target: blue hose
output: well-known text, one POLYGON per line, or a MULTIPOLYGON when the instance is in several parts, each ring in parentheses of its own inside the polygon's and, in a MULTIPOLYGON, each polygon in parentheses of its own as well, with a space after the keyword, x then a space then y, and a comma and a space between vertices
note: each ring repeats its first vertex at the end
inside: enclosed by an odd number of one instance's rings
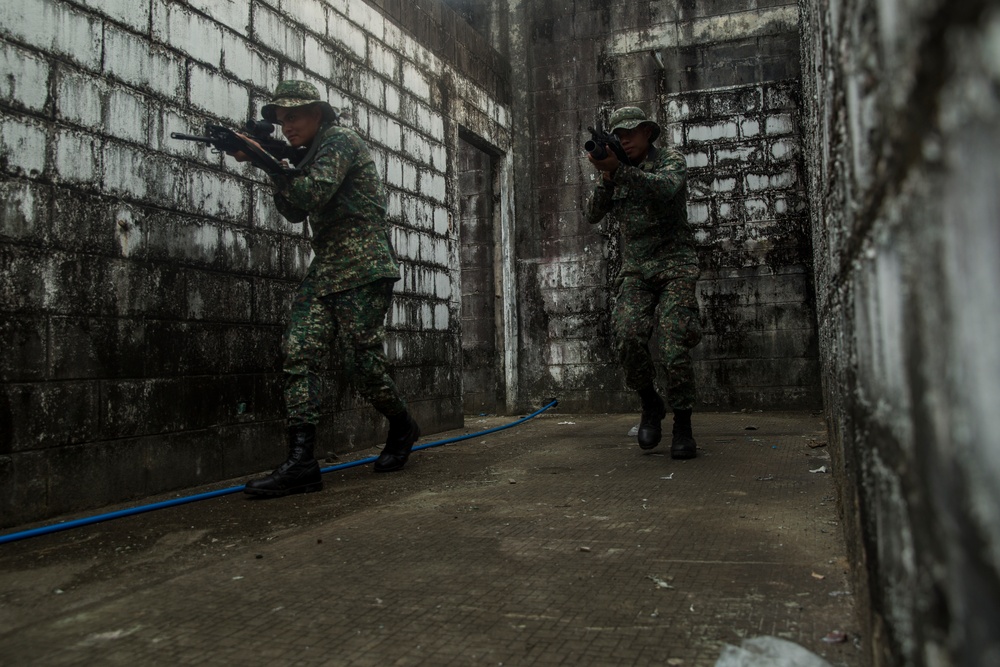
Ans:
MULTIPOLYGON (((0 536, 0 545, 28 538, 52 533, 161 509, 237 493, 243 490, 245 486, 241 485, 217 490, 92 516, 0 536)), ((413 447, 415 451, 452 443, 481 436, 516 426, 536 416, 558 404, 558 400, 553 398, 550 403, 526 416, 508 424, 465 435, 420 445, 413 447)), ((376 461, 377 455, 320 469, 323 474, 368 464, 376 461)))

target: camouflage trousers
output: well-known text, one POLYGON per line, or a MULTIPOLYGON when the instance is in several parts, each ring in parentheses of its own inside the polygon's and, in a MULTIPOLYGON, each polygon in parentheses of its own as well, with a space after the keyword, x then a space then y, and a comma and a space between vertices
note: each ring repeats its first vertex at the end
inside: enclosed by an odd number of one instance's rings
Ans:
POLYGON ((654 357, 650 350, 649 341, 654 334, 663 373, 662 385, 666 388, 666 402, 673 409, 692 409, 696 399, 694 374, 690 350, 702 340, 695 289, 698 273, 697 266, 645 278, 632 274, 623 276, 612 316, 616 350, 624 371, 627 387, 637 391, 656 383, 656 371, 654 357))
POLYGON ((317 295, 310 275, 301 284, 292 306, 289 323, 283 341, 285 385, 284 393, 288 425, 315 424, 319 421, 322 398, 322 374, 332 345, 342 356, 342 365, 348 378, 361 395, 377 410, 387 417, 399 414, 407 408, 387 370, 387 361, 384 349, 385 333, 384 320, 391 302, 392 281, 380 280, 356 288, 322 296, 317 295))

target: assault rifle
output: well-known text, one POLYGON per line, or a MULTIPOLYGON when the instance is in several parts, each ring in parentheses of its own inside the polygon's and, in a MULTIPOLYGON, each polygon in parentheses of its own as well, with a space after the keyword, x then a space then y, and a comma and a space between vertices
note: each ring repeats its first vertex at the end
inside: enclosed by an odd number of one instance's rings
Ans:
POLYGON ((243 133, 238 133, 226 127, 212 124, 205 124, 204 136, 199 136, 173 132, 171 138, 181 140, 194 141, 210 145, 218 152, 233 154, 240 152, 246 154, 253 165, 272 175, 293 176, 302 172, 293 165, 301 160, 307 151, 304 147, 294 148, 282 140, 273 138, 274 125, 267 120, 247 120, 243 133), (259 144, 259 148, 248 140, 248 136, 259 144))
POLYGON ((632 162, 626 153, 618 137, 614 134, 603 130, 599 122, 597 129, 590 127, 586 128, 591 132, 591 140, 586 141, 584 145, 584 150, 591 155, 596 160, 602 160, 608 157, 608 148, 612 151, 621 163, 627 165, 632 165, 632 162))

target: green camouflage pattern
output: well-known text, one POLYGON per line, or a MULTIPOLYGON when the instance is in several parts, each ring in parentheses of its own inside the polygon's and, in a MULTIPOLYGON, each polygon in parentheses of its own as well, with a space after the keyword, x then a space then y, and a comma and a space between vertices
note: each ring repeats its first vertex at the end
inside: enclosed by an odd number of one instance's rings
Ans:
MULTIPOLYGON (((273 176, 274 200, 279 213, 292 222, 310 221, 314 257, 296 295, 283 341, 286 410, 289 426, 318 423, 322 399, 322 375, 332 345, 342 357, 342 367, 356 390, 386 417, 400 414, 407 408, 387 371, 384 321, 391 303, 392 285, 399 277, 399 268, 391 246, 384 188, 366 143, 355 131, 330 124, 323 124, 300 168, 305 173, 294 176, 273 176)), ((315 93, 301 88, 302 82, 283 82, 276 92, 276 102, 288 103, 296 98, 278 96, 315 93)))
POLYGON ((656 369, 648 344, 655 331, 667 402, 674 409, 692 409, 696 398, 694 376, 690 351, 701 339, 695 287, 699 272, 693 233, 687 222, 686 165, 683 155, 675 149, 651 147, 645 161, 637 166, 619 166, 610 182, 601 179, 586 205, 585 218, 593 225, 608 216, 618 225, 622 263, 616 281, 617 293, 612 318, 616 349, 629 387, 637 391, 655 383, 656 369))
POLYGON ((624 371, 627 386, 636 391, 656 383, 656 366, 649 348, 649 340, 655 333, 662 374, 659 384, 665 388, 667 405, 676 410, 692 409, 696 399, 696 391, 692 360, 690 350, 701 341, 701 333, 695 289, 698 275, 698 267, 688 267, 682 274, 670 274, 662 273, 648 280, 632 274, 623 277, 612 316, 616 350, 624 371))
POLYGON ((384 321, 391 302, 393 280, 381 280, 347 290, 319 296, 314 278, 309 275, 301 284, 292 306, 290 319, 283 341, 285 388, 284 393, 289 426, 318 423, 323 397, 321 372, 328 366, 331 347, 341 356, 341 364, 350 383, 374 408, 387 417, 400 414, 407 408, 388 372, 388 364, 384 350, 385 332, 384 321))
POLYGON ((293 108, 313 104, 317 104, 323 109, 324 117, 328 121, 336 118, 336 113, 331 106, 320 98, 319 92, 315 85, 305 81, 295 80, 287 80, 279 83, 269 102, 261 108, 261 114, 264 119, 273 123, 277 122, 276 109, 280 107, 293 108))
POLYGON ((274 200, 278 211, 291 222, 301 222, 308 218, 312 233, 312 246, 315 256, 309 268, 309 275, 316 293, 321 296, 353 288, 385 278, 399 279, 399 268, 392 250, 386 213, 386 197, 383 185, 365 141, 351 129, 325 124, 315 140, 319 144, 313 157, 300 166, 306 173, 296 177, 272 176, 275 192, 274 200))
POLYGON ((655 141, 660 136, 660 128, 658 124, 647 118, 644 112, 638 107, 623 107, 614 111, 609 120, 610 132, 614 133, 617 129, 633 129, 643 124, 648 124, 652 126, 654 130, 649 142, 655 141))
POLYGON ((597 223, 607 215, 618 222, 622 257, 621 274, 636 274, 648 278, 663 272, 674 272, 689 266, 697 266, 697 255, 692 231, 687 222, 686 164, 683 155, 675 149, 651 147, 646 160, 637 166, 620 165, 609 183, 602 178, 586 204, 585 217, 589 223, 597 223))

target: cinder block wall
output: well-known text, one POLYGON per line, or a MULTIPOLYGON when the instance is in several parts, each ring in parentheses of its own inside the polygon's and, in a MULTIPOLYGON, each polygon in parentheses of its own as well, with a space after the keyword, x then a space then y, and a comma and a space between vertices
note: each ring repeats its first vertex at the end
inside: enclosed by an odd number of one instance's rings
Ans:
MULTIPOLYGON (((389 322, 388 349, 400 386, 428 433, 461 424, 456 155, 460 128, 506 155, 510 152, 509 67, 496 50, 439 0, 419 2, 323 0, 216 2, 209 0, 32 0, 0 3, 0 311, 0 521, 4 525, 262 470, 276 463, 284 453, 279 345, 289 299, 309 260, 308 231, 277 216, 259 173, 168 137, 171 131, 197 131, 206 121, 241 126, 282 78, 308 78, 348 115, 346 123, 368 138, 387 186, 395 247, 404 267, 389 322)), ((319 448, 333 452, 374 444, 384 432, 381 418, 347 389, 333 355, 319 448)), ((507 195, 499 219, 508 226, 513 210, 507 195)), ((510 165, 501 161, 502 178, 510 179, 510 165)))
POLYGON ((1000 189, 1000 13, 995 2, 923 0, 898 6, 841 5, 811 1, 803 3, 802 41, 806 139, 824 391, 847 536, 860 600, 866 653, 872 665, 929 667, 1000 664, 1000 381, 1000 189))
POLYGON ((673 143, 686 155, 689 169, 689 217, 696 230, 703 274, 698 291, 705 337, 695 353, 701 408, 814 408, 820 406, 819 369, 811 271, 811 249, 801 154, 798 13, 795 2, 668 0, 585 3, 555 0, 528 9, 522 36, 530 55, 522 71, 515 63, 514 76, 523 78, 525 105, 533 110, 534 182, 519 183, 519 211, 530 211, 518 240, 520 288, 530 297, 522 308, 521 387, 527 396, 559 395, 568 410, 637 410, 638 398, 626 391, 611 349, 609 305, 619 254, 617 232, 609 225, 589 226, 580 212, 598 177, 581 150, 590 126, 605 120, 612 109, 629 104, 643 107, 664 129, 660 143, 673 143))

